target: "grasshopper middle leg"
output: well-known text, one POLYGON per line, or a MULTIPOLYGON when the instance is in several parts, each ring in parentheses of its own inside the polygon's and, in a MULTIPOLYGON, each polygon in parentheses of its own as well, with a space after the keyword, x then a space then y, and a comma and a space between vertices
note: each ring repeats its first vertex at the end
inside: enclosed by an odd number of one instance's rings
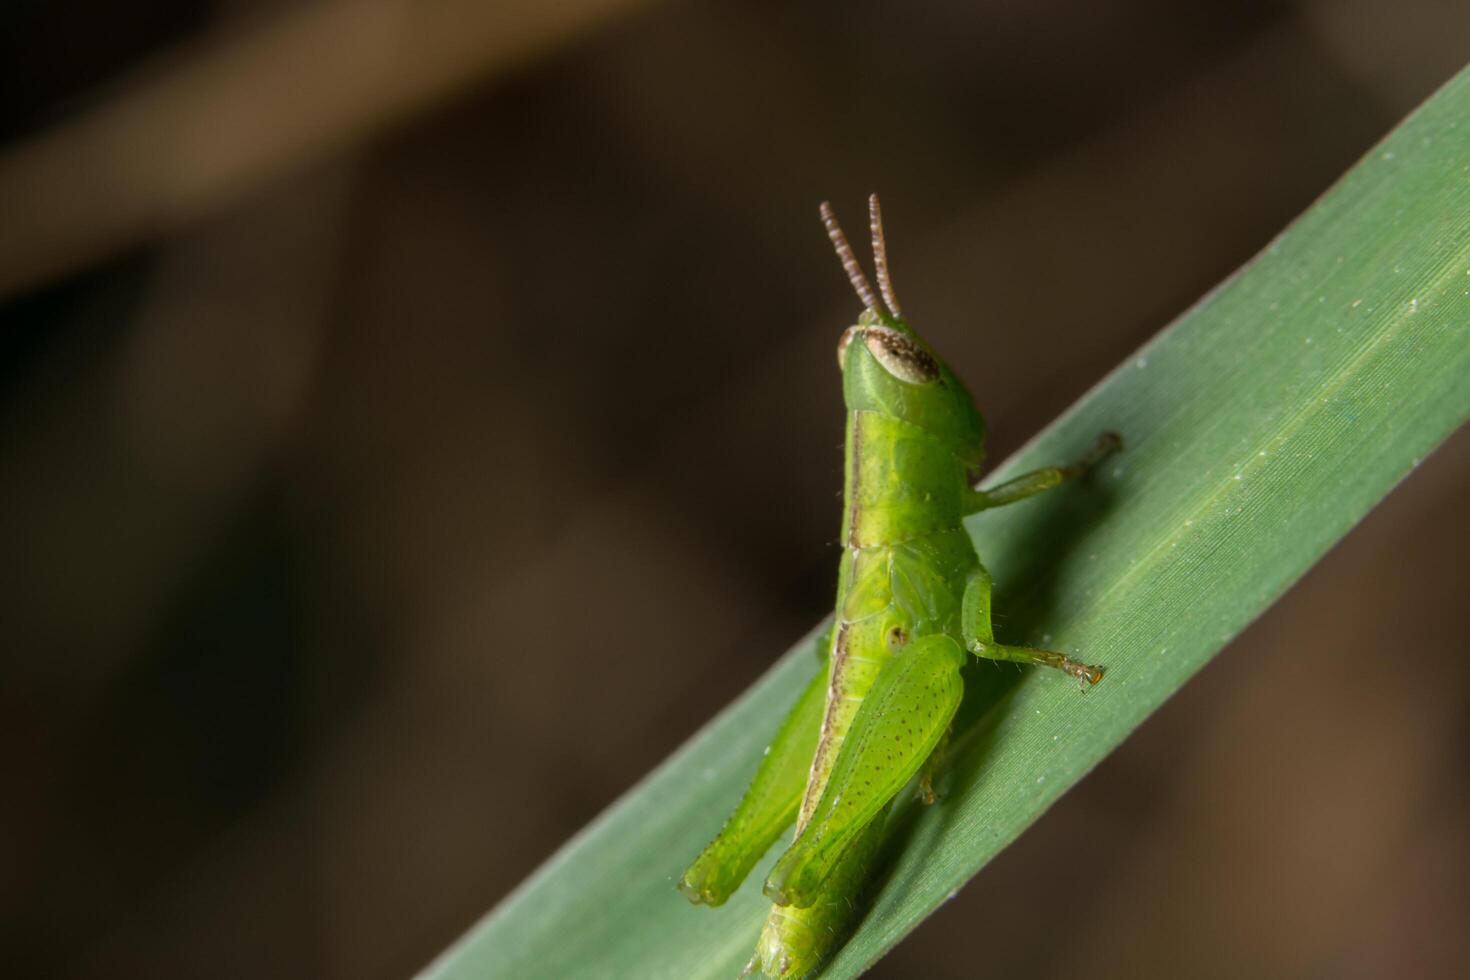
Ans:
POLYGON ((970 573, 962 601, 961 626, 966 646, 973 654, 990 660, 1037 664, 1057 669, 1089 684, 1097 684, 1103 676, 1104 668, 1074 660, 1059 652, 1029 647, 1001 644, 994 640, 991 617, 992 580, 988 572, 980 565, 970 573))
POLYGON ((1112 431, 1101 435, 1096 444, 1083 458, 1069 465, 1047 467, 1027 473, 987 490, 971 490, 967 514, 1020 501, 1083 476, 1110 454, 1123 448, 1121 437, 1112 431))

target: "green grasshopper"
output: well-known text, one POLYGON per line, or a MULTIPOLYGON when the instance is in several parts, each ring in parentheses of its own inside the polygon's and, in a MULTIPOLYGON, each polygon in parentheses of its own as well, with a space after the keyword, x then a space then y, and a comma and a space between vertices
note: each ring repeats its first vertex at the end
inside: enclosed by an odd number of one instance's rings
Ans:
POLYGON ((1088 685, 1098 683, 1104 670, 1052 651, 999 643, 991 630, 991 580, 961 523, 964 516, 1029 497, 1081 476, 1122 443, 1117 434, 1105 433, 1087 456, 1073 465, 1039 469, 985 491, 971 486, 983 462, 985 423, 962 383, 905 321, 891 285, 878 197, 869 200, 872 247, 882 307, 827 202, 821 205, 822 221, 864 309, 836 346, 847 410, 842 544, 834 623, 816 642, 827 668, 810 683, 778 731, 745 795, 717 837, 686 870, 678 886, 691 901, 715 906, 723 904, 794 819, 797 836, 767 877, 763 891, 775 903, 744 976, 758 968, 768 977, 793 978, 809 974, 830 953, 848 925, 894 797, 917 774, 921 800, 935 802, 932 780, 963 692, 960 670, 968 652, 985 659, 1052 666, 1088 685))

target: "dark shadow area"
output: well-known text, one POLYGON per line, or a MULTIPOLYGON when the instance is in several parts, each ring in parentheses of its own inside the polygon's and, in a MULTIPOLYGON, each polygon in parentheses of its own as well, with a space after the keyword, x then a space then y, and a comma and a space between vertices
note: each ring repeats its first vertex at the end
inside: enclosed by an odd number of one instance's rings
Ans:
MULTIPOLYGON (((14 976, 44 976, 78 967, 69 956, 46 951, 45 941, 66 928, 101 919, 113 904, 149 905, 168 895, 213 840, 275 796, 298 770, 315 719, 303 715, 306 682, 300 581, 290 559, 291 540, 276 497, 268 493, 248 507, 215 552, 230 557, 208 563, 183 587, 173 614, 159 624, 146 656, 135 659, 92 701, 68 741, 46 745, 57 806, 75 815, 70 825, 47 828, 37 843, 54 853, 45 882, 29 894, 23 917, 7 920, 6 931, 40 940, 33 948, 17 943, 8 950, 14 976), (61 840, 74 835, 88 842, 86 847, 61 848, 61 840)), ((35 737, 36 719, 8 713, 21 736, 35 737)))

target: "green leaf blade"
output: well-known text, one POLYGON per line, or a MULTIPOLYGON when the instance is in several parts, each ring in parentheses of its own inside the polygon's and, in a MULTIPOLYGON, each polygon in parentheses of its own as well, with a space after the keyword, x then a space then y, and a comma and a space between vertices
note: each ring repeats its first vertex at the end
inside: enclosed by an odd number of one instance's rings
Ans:
MULTIPOLYGON (((1470 74, 1462 73, 1401 126, 1252 263, 1121 366, 998 471, 995 479, 1076 455, 1106 428, 1122 432, 1129 446, 1085 485, 974 519, 970 529, 999 586, 1003 640, 1041 643, 1108 666, 1105 682, 1084 695, 1058 677, 980 665, 967 670, 968 696, 941 805, 896 813, 897 833, 869 914, 824 975, 853 976, 880 957, 1029 825, 1297 579, 1470 414, 1470 122, 1470 74)), ((748 956, 767 906, 758 886, 772 854, 724 908, 692 908, 674 889, 678 873, 715 832, 752 773, 760 752, 817 664, 804 641, 737 702, 567 846, 425 972, 431 977, 733 977, 748 956)))

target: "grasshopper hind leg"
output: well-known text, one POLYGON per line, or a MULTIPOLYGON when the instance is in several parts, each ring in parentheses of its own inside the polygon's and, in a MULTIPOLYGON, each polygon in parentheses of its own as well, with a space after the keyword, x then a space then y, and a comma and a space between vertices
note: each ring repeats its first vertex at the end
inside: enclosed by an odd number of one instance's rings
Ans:
POLYGON ((965 658, 958 641, 945 634, 933 634, 917 639, 885 665, 858 711, 835 760, 831 774, 811 817, 768 877, 764 892, 778 905, 807 909, 829 890, 828 879, 843 865, 852 846, 886 809, 895 795, 922 767, 949 728, 964 691, 959 669, 965 658))
MULTIPOLYGON (((823 669, 809 682, 772 741, 746 793, 718 835, 685 871, 677 886, 692 903, 718 906, 725 902, 769 848, 796 818, 819 735, 826 702, 827 670, 823 669)), ((829 628, 817 641, 817 651, 825 660, 825 651, 830 649, 832 632, 829 628)))

